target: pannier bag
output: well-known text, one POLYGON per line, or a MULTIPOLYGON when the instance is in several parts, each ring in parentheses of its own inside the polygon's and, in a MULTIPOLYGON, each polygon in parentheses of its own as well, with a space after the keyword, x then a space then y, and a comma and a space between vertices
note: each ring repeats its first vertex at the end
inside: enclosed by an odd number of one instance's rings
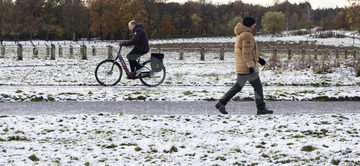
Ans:
POLYGON ((164 54, 160 53, 151 53, 151 67, 153 72, 160 72, 164 67, 163 62, 164 54))

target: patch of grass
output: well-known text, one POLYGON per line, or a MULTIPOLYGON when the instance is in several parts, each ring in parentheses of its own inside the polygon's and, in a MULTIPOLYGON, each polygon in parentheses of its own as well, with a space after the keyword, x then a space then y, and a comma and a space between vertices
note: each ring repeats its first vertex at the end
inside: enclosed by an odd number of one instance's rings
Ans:
POLYGON ((326 129, 322 129, 320 130, 325 136, 328 131, 327 129, 326 129))
POLYGON ((28 158, 34 162, 40 161, 40 159, 34 154, 32 154, 32 155, 28 157, 28 158))
POLYGON ((341 115, 340 117, 339 115, 339 118, 347 120, 348 120, 350 119, 341 115))
POLYGON ((173 145, 170 149, 170 153, 173 152, 178 152, 178 151, 177 147, 173 145))
POLYGON ((215 160, 227 161, 225 160, 227 159, 223 156, 218 156, 218 158, 217 156, 215 160))
POLYGON ((15 93, 22 93, 24 91, 20 90, 16 90, 15 93))
MULTIPOLYGON (((108 149, 113 149, 117 147, 117 145, 113 144, 109 145, 104 147, 108 149)), ((136 149, 136 148, 135 147, 135 149, 136 149)))
POLYGON ((200 91, 203 93, 210 93, 206 90, 202 90, 204 91, 200 91))
POLYGON ((164 149, 164 153, 169 153, 178 152, 178 148, 174 145, 172 145, 169 151, 165 150, 164 149))
POLYGON ((185 156, 195 156, 196 154, 197 153, 193 153, 189 154, 185 154, 185 156))
POLYGON ((292 138, 304 138, 306 136, 300 135, 296 135, 292 138))
POLYGON ((15 130, 15 134, 25 134, 25 132, 17 130, 16 132, 15 130))
POLYGON ((35 118, 31 117, 26 119, 32 120, 35 120, 35 118))
POLYGON ((331 162, 331 164, 335 165, 339 165, 341 161, 340 159, 332 159, 331 162))
POLYGON ((9 139, 6 141, 25 141, 29 140, 25 137, 15 136, 11 136, 7 138, 9 139))
POLYGON ((137 152, 142 150, 142 148, 138 146, 136 148, 135 146, 135 151, 137 151, 137 152))
POLYGON ((306 146, 305 146, 301 148, 301 151, 310 152, 314 151, 316 148, 310 145, 306 146))
POLYGON ((147 98, 144 96, 141 95, 136 98, 137 100, 141 100, 145 101, 147 98))
POLYGON ((265 147, 261 145, 257 145, 254 147, 259 148, 265 148, 265 147))
POLYGON ((194 94, 190 91, 187 91, 183 92, 183 94, 188 96, 194 94))
POLYGON ((44 98, 41 96, 37 97, 37 96, 33 98, 31 98, 32 103, 33 102, 37 102, 44 101, 44 98))
POLYGON ((56 131, 52 129, 44 129, 43 131, 47 133, 50 133, 56 131))
POLYGON ((262 156, 262 157, 266 158, 270 158, 269 155, 263 153, 262 156))

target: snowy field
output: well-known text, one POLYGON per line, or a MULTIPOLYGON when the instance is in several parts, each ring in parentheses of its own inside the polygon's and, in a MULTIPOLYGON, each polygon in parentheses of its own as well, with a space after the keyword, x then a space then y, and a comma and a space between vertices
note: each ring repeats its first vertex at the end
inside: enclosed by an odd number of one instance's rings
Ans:
MULTIPOLYGON (((236 79, 234 58, 232 52, 225 53, 225 61, 219 60, 219 52, 206 52, 205 61, 201 61, 199 52, 184 52, 185 60, 178 60, 180 53, 167 51, 164 62, 167 69, 167 77, 161 86, 154 88, 144 87, 139 80, 127 80, 124 76, 118 85, 111 87, 101 87, 95 80, 94 71, 97 64, 106 58, 106 49, 99 49, 96 56, 88 55, 88 60, 80 60, 80 55, 74 55, 74 59, 65 55, 54 60, 49 60, 49 57, 32 58, 31 52, 21 61, 15 60, 15 55, 7 54, 6 58, 0 59, 0 90, 0 101, 64 101, 68 100, 75 101, 120 101, 137 99, 146 100, 186 101, 203 100, 212 100, 220 98, 234 83, 236 79)), ((264 92, 266 100, 289 100, 293 101, 314 100, 359 100, 360 92, 360 77, 356 77, 356 72, 353 65, 354 61, 353 57, 335 59, 331 58, 327 63, 335 64, 335 67, 330 67, 329 72, 322 74, 313 73, 313 67, 308 68, 294 68, 290 65, 297 65, 300 56, 296 56, 293 61, 287 63, 285 54, 282 59, 284 68, 270 69, 266 66, 261 68, 260 74, 264 87, 264 92)), ((251 86, 247 85, 234 99, 239 100, 253 98, 254 94, 251 86)), ((271 55, 265 55, 264 58, 269 61, 271 55)), ((144 60, 150 57, 146 54, 144 60)), ((125 53, 130 50, 126 48, 125 53)))
MULTIPOLYGON (((5 165, 282 165, 360 165, 360 139, 359 114, 294 114, 259 116, 251 115, 124 115, 120 109, 115 113, 38 115, 14 116, 1 114, 1 102, 53 101, 129 101, 133 100, 148 101, 210 101, 219 99, 234 83, 236 79, 233 52, 226 52, 224 61, 219 59, 219 52, 207 52, 205 61, 201 61, 199 51, 185 52, 185 60, 178 60, 179 52, 168 50, 164 52, 166 56, 164 62, 167 69, 167 78, 161 86, 153 88, 144 87, 139 80, 126 80, 124 76, 120 83, 113 87, 100 87, 94 78, 94 71, 97 64, 108 56, 106 45, 112 44, 116 49, 116 43, 98 43, 97 56, 90 55, 93 43, 88 45, 88 60, 82 60, 79 51, 75 51, 74 56, 69 55, 68 48, 64 48, 64 55, 53 60, 46 56, 44 47, 40 48, 38 57, 32 58, 32 47, 24 45, 24 60, 20 61, 16 60, 16 48, 6 50, 6 56, 0 59, 0 166, 5 165)), ((312 101, 360 100, 360 77, 356 77, 353 58, 331 58, 327 61, 332 67, 322 74, 315 74, 313 68, 298 68, 290 65, 298 65, 299 56, 294 56, 294 61, 285 63, 286 55, 281 60, 286 67, 271 69, 267 66, 261 67, 260 75, 264 86, 265 100, 312 101)), ((304 36, 280 38, 263 37, 256 40, 316 40, 326 45, 352 46, 352 39, 315 39, 304 36)), ((237 101, 252 100, 254 92, 248 84, 233 100, 237 101)), ((195 42, 233 42, 233 38, 222 38, 210 39, 199 38, 189 40, 195 42)), ((151 41, 152 44, 185 42, 189 39, 151 41)), ((269 60, 271 55, 265 54, 264 59, 269 60)), ((72 43, 75 48, 81 45, 72 43)), ((130 52, 128 47, 123 53, 130 52)), ((45 42, 37 41, 41 46, 45 42)), ((144 55, 146 60, 150 55, 144 55)))
POLYGON ((323 114, 319 115, 311 114, 260 116, 248 115, 225 116, 217 115, 161 115, 156 116, 150 115, 126 115, 119 113, 110 113, 67 115, 12 116, 0 116, 0 148, 1 152, 0 165, 205 165, 325 165, 346 165, 351 166, 360 165, 360 140, 359 136, 360 128, 358 124, 360 118, 359 114, 323 114))

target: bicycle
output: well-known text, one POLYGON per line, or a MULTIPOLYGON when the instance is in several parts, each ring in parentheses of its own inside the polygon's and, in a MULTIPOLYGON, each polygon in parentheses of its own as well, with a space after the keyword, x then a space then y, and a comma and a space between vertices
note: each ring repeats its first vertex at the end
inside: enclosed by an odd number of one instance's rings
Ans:
MULTIPOLYGON (((128 79, 137 79, 139 78, 143 85, 150 87, 155 87, 160 85, 165 79, 166 75, 166 71, 165 67, 162 62, 164 55, 160 54, 152 53, 151 55, 151 59, 141 63, 145 69, 137 76, 132 75, 123 58, 121 52, 122 47, 120 46, 116 56, 114 59, 108 59, 104 60, 98 64, 95 70, 95 76, 98 83, 103 86, 114 86, 119 83, 122 77, 123 72, 123 68, 128 79)), ((140 63, 140 58, 138 60, 140 63)))

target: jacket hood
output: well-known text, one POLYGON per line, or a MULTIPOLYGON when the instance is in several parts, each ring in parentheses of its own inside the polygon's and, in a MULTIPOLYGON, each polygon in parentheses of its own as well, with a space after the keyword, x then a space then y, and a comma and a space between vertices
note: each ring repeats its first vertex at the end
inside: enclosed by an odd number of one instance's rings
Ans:
POLYGON ((134 28, 133 31, 136 31, 134 30, 141 28, 139 29, 144 29, 142 25, 139 23, 137 23, 134 28))
POLYGON ((249 32, 253 34, 253 32, 251 28, 243 25, 242 23, 238 23, 235 28, 234 31, 236 35, 239 35, 244 32, 249 32))

